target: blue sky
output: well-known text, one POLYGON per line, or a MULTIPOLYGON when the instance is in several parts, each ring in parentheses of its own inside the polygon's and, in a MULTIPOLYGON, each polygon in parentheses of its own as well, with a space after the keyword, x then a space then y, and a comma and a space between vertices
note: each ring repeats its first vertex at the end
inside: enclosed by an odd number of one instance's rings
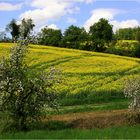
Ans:
POLYGON ((35 21, 36 26, 35 30, 37 31, 41 29, 42 27, 47 26, 51 28, 57 29, 59 28, 63 30, 65 29, 72 24, 82 27, 83 27, 88 31, 89 27, 96 22, 101 18, 105 18, 109 20, 109 21, 114 27, 113 29, 114 31, 120 28, 135 27, 140 25, 140 0, 0 0, 0 31, 4 30, 5 27, 11 20, 13 18, 20 22, 22 18, 31 18, 35 21))

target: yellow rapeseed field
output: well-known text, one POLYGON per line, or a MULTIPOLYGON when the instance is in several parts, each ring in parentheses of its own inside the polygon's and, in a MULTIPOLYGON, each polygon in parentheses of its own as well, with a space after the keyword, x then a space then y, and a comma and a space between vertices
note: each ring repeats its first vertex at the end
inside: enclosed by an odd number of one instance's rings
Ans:
MULTIPOLYGON (((29 54, 28 52, 27 58, 27 62, 31 69, 46 70, 47 70, 52 66, 53 66, 58 69, 61 70, 64 78, 65 83, 64 81, 60 86, 59 84, 59 89, 61 93, 73 94, 84 93, 89 92, 87 93, 101 92, 112 91, 116 91, 118 92, 123 90, 124 80, 129 77, 133 75, 138 75, 140 68, 140 59, 136 58, 132 58, 119 56, 110 54, 99 53, 95 52, 82 51, 78 50, 68 49, 53 47, 44 46, 36 45, 30 45, 29 54)), ((9 50, 9 48, 14 45, 13 44, 7 43, 0 43, 0 57, 4 56, 8 56, 9 50)))

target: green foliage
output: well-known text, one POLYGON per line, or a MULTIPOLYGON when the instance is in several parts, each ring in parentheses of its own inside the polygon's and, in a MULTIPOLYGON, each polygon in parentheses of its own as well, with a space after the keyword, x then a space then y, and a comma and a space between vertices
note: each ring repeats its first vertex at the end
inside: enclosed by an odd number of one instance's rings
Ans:
POLYGON ((47 75, 44 73, 34 73, 31 77, 28 73, 29 68, 26 65, 24 61, 25 55, 27 51, 27 42, 25 41, 20 41, 16 46, 11 49, 11 54, 9 58, 3 58, 0 63, 0 111, 7 113, 10 119, 9 118, 10 127, 13 127, 18 130, 27 130, 28 126, 34 121, 39 120, 39 118, 42 112, 43 112, 43 108, 49 106, 55 108, 57 108, 56 103, 56 97, 54 91, 52 90, 54 81, 53 77, 54 75, 54 71, 52 71, 47 75))
POLYGON ((125 96, 132 99, 131 104, 130 102, 129 109, 133 112, 139 112, 140 114, 140 77, 135 77, 132 79, 128 79, 125 83, 124 92, 125 96))
POLYGON ((139 52, 140 48, 140 43, 139 43, 136 41, 121 40, 118 40, 120 41, 116 41, 114 44, 113 42, 109 44, 109 46, 106 50, 107 53, 110 53, 120 55, 127 56, 136 57, 140 57, 140 50, 139 52))
POLYGON ((7 41, 6 34, 4 31, 1 31, 0 34, 0 42, 6 42, 7 41))
POLYGON ((90 27, 90 29, 89 33, 91 37, 91 41, 93 41, 93 46, 94 50, 99 51, 101 52, 105 50, 104 45, 106 43, 108 43, 112 40, 113 36, 112 25, 109 24, 108 20, 101 18, 103 19, 98 20, 100 21, 96 23, 90 27))
POLYGON ((100 19, 99 22, 96 23, 90 27, 90 29, 89 33, 91 34, 91 38, 96 41, 97 40, 105 40, 105 42, 108 42, 112 40, 113 31, 112 30, 112 25, 109 24, 108 20, 104 19, 100 19))
POLYGON ((136 40, 140 42, 140 27, 139 29, 136 33, 136 40))
POLYGON ((64 35, 60 43, 61 46, 68 48, 81 49, 82 43, 84 43, 87 39, 87 34, 84 28, 80 28, 76 26, 71 25, 68 29, 65 30, 64 35))
POLYGON ((16 20, 14 19, 12 19, 10 23, 7 25, 6 30, 10 32, 12 36, 12 40, 15 40, 19 37, 20 33, 20 25, 17 25, 16 20))
POLYGON ((33 23, 32 19, 22 19, 20 27, 20 34, 21 38, 25 39, 26 38, 27 38, 33 29, 35 25, 33 23))
POLYGON ((33 23, 32 19, 22 19, 21 24, 19 25, 17 24, 15 19, 14 19, 7 25, 6 30, 11 33, 12 37, 13 42, 14 41, 18 39, 19 38, 25 39, 28 35, 29 37, 29 35, 33 29, 35 25, 33 23))
POLYGON ((131 101, 129 105, 129 110, 130 110, 128 118, 130 123, 134 123, 132 124, 137 123, 135 124, 140 123, 140 77, 134 77, 130 79, 129 79, 125 82, 124 91, 124 93, 126 97, 131 99, 131 101))
POLYGON ((41 32, 40 34, 39 32, 38 42, 39 44, 53 46, 59 46, 59 43, 62 37, 62 35, 61 30, 59 30, 51 29, 46 27, 42 29, 41 32))
POLYGON ((136 27, 138 28, 126 28, 117 30, 115 34, 115 38, 118 40, 139 40, 139 35, 140 27, 136 27))
POLYGON ((135 39, 134 32, 132 28, 127 28, 123 29, 120 29, 116 31, 115 35, 116 39, 121 40, 134 40, 135 39))
MULTIPOLYGON (((138 57, 140 56, 139 51, 139 45, 137 45, 132 51, 129 47, 126 42, 126 44, 122 44, 118 45, 120 46, 119 48, 115 46, 109 45, 116 40, 135 40, 140 41, 140 27, 130 28, 121 29, 117 30, 115 34, 113 34, 112 25, 108 23, 110 22, 108 20, 101 18, 98 22, 91 26, 89 32, 87 33, 84 28, 82 28, 72 25, 68 27, 65 31, 63 35, 62 36, 61 30, 58 30, 50 29, 46 27, 45 28, 41 30, 41 32, 36 35, 34 35, 30 36, 30 40, 31 38, 33 44, 37 44, 53 46, 58 46, 68 48, 69 48, 92 51, 105 52, 111 53, 128 56, 134 56, 138 57), (127 49, 124 49, 124 45, 125 47, 127 49)), ((7 26, 7 30, 10 31, 12 36, 13 40, 18 38, 19 37, 20 37, 24 39, 31 34, 31 30, 32 32, 35 25, 34 26, 32 19, 22 19, 21 24, 17 25, 16 21, 13 19, 7 26)), ((4 39, 7 41, 10 39, 4 39)))
POLYGON ((136 57, 139 57, 140 59, 140 44, 139 42, 136 46, 134 53, 135 58, 136 57))

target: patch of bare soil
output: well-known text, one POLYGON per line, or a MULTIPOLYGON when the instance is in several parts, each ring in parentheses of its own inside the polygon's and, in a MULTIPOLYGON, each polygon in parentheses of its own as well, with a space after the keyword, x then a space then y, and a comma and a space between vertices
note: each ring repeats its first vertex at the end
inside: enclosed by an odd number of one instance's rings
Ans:
POLYGON ((127 124, 127 120, 126 115, 128 112, 128 110, 111 110, 113 111, 108 111, 92 112, 77 113, 62 115, 56 115, 49 118, 49 120, 53 121, 62 121, 70 125, 71 127, 76 128, 83 128, 87 129, 96 128, 104 128, 112 126, 118 126, 123 124, 127 124))

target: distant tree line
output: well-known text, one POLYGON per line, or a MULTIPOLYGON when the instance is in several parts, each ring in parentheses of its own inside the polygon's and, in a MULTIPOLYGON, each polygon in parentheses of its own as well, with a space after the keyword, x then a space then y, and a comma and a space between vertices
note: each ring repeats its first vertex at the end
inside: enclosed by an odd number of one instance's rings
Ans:
POLYGON ((47 27, 46 27, 43 29, 41 31, 38 35, 39 44, 46 45, 52 45, 61 47, 77 49, 85 50, 89 50, 99 51, 101 52, 105 50, 104 45, 106 43, 108 43, 112 41, 113 37, 112 25, 109 24, 108 20, 104 19, 100 19, 100 21, 91 26, 89 32, 85 32, 87 31, 83 28, 78 27, 73 25, 69 26, 64 32, 63 35, 61 31, 61 30, 50 29, 47 27))
POLYGON ((115 38, 118 40, 136 40, 140 41, 140 27, 135 28, 137 27, 133 28, 129 28, 121 29, 117 30, 115 34, 115 38))
POLYGON ((47 27, 47 26, 43 28, 40 32, 35 35, 31 35, 31 31, 32 32, 35 25, 34 24, 32 20, 33 19, 23 19, 20 24, 17 24, 16 20, 13 19, 7 26, 5 30, 10 32, 12 37, 12 41, 19 39, 17 38, 21 38, 25 39, 29 34, 31 38, 35 38, 33 43, 36 44, 46 45, 60 47, 76 49, 92 51, 103 52, 112 53, 121 55, 132 56, 140 57, 140 53, 138 52, 140 47, 140 36, 140 27, 135 28, 131 28, 119 29, 114 33, 113 32, 113 27, 109 22, 108 20, 101 18, 99 21, 91 26, 90 25, 89 32, 88 32, 83 28, 81 28, 77 26, 72 25, 67 28, 64 32, 64 33, 59 29, 52 29, 47 27), (136 40, 137 42, 138 43, 131 42, 127 43, 122 41, 122 42, 119 40, 136 40))

